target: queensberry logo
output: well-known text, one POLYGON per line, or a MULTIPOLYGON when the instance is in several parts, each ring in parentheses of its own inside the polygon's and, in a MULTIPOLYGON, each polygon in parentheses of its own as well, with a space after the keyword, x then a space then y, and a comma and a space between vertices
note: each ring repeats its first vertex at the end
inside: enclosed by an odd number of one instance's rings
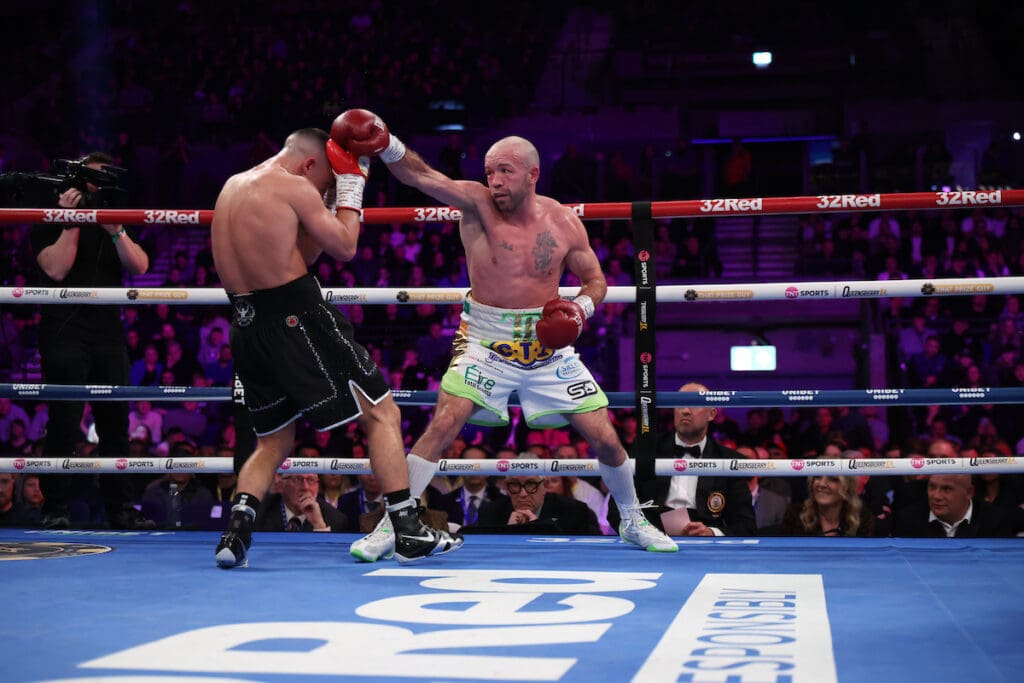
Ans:
POLYGON ((338 459, 332 459, 328 468, 333 471, 361 471, 367 468, 367 465, 362 463, 352 463, 344 462, 338 459))
POLYGON ((466 462, 462 463, 442 461, 439 465, 439 471, 465 472, 480 471, 480 464, 475 462, 466 462))
POLYGON ((848 469, 853 470, 877 467, 885 469, 894 469, 895 465, 891 459, 849 459, 847 462, 848 469))
POLYGON ((205 462, 203 461, 193 462, 176 460, 172 458, 167 458, 164 463, 164 469, 169 470, 199 470, 205 468, 205 462))
POLYGON ((1012 457, 1002 457, 980 458, 975 457, 970 459, 969 464, 970 467, 1000 466, 1005 465, 1012 465, 1016 464, 1016 458, 1012 457))
POLYGON ((77 469, 99 469, 100 464, 94 461, 88 460, 84 460, 64 459, 62 462, 62 468, 66 470, 77 469))
POLYGON ((775 464, 770 461, 749 461, 731 460, 728 468, 732 471, 766 471, 775 469, 775 464))
POLYGON ((584 462, 572 462, 560 461, 555 459, 551 461, 550 471, 555 472, 585 472, 591 470, 591 464, 584 462))

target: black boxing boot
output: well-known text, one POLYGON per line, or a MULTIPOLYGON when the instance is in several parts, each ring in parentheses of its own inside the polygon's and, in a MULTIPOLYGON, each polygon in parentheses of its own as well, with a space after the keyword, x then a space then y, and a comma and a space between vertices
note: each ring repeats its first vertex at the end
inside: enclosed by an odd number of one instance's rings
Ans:
POLYGON ((251 544, 253 528, 259 503, 257 497, 244 493, 239 493, 234 497, 228 528, 222 535, 215 552, 216 565, 225 569, 247 566, 247 552, 251 544))

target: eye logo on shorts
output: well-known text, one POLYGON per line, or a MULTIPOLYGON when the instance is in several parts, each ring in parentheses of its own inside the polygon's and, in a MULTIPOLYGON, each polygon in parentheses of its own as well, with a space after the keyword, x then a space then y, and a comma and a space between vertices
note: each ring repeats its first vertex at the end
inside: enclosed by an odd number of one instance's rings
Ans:
POLYGON ((495 384, 495 380, 485 376, 481 373, 479 367, 475 364, 467 367, 464 374, 464 383, 468 386, 473 387, 485 395, 490 396, 495 384))
POLYGON ((285 321, 288 326, 295 328, 298 324, 298 318, 294 315, 287 316, 285 321))
POLYGON ((537 340, 532 341, 480 341, 484 347, 489 349, 505 361, 525 367, 529 367, 549 359, 555 354, 555 350, 542 346, 537 340))
POLYGON ((573 384, 568 386, 566 390, 569 396, 574 399, 582 399, 588 396, 596 395, 598 393, 598 389, 595 383, 590 380, 573 384))

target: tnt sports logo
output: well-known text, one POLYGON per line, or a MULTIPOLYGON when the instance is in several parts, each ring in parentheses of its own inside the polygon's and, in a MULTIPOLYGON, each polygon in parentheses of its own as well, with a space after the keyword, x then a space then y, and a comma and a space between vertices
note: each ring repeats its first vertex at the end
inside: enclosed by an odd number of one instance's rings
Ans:
POLYGON ((638 253, 638 258, 640 262, 645 262, 649 261, 650 257, 650 253, 646 250, 643 250, 638 253))
POLYGON ((25 468, 26 464, 26 460, 22 458, 18 458, 14 460, 13 465, 16 470, 21 470, 25 468))
POLYGON ((791 465, 792 469, 798 471, 802 470, 805 466, 805 462, 800 459, 796 459, 791 461, 791 465))
POLYGON ((482 342, 483 346, 493 352, 503 360, 524 367, 530 367, 549 359, 554 355, 556 350, 545 347, 538 341, 496 341, 482 342))
POLYGON ((24 291, 22 287, 15 287, 12 291, 12 296, 16 298, 20 298, 24 295, 24 291))
POLYGON ((115 465, 117 469, 122 471, 128 469, 128 463, 127 459, 120 458, 115 461, 115 465))
POLYGON ((911 463, 912 467, 916 469, 920 469, 924 467, 926 463, 924 458, 920 456, 916 456, 911 458, 911 463))
POLYGON ((799 297, 799 290, 795 287, 791 286, 786 288, 785 293, 785 297, 788 299, 795 299, 799 297))
POLYGON ((510 462, 506 460, 499 460, 497 463, 497 467, 498 471, 503 472, 508 472, 510 469, 510 462))
POLYGON ((681 472, 685 472, 688 467, 688 462, 684 459, 677 459, 673 461, 673 467, 676 471, 681 472))
POLYGON ((279 468, 283 470, 289 470, 292 465, 291 459, 290 458, 286 458, 282 463, 279 468))
POLYGON ((640 361, 644 364, 648 364, 652 362, 653 356, 648 352, 643 352, 640 356, 640 361))

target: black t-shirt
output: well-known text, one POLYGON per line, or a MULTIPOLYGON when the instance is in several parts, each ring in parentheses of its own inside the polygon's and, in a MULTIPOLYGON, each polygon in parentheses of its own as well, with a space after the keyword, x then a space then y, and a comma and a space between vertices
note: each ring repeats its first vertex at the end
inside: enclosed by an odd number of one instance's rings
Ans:
MULTIPOLYGON (((123 287, 123 268, 110 235, 100 225, 82 224, 80 230, 77 254, 70 270, 63 282, 56 282, 43 272, 42 277, 45 284, 58 290, 57 296, 67 302, 73 301, 62 288, 80 287, 84 288, 123 287)), ((80 334, 84 336, 121 339, 120 305, 64 304, 58 305, 41 305, 40 334, 80 334)), ((31 232, 31 243, 35 256, 58 240, 63 230, 63 225, 35 225, 31 232)))

